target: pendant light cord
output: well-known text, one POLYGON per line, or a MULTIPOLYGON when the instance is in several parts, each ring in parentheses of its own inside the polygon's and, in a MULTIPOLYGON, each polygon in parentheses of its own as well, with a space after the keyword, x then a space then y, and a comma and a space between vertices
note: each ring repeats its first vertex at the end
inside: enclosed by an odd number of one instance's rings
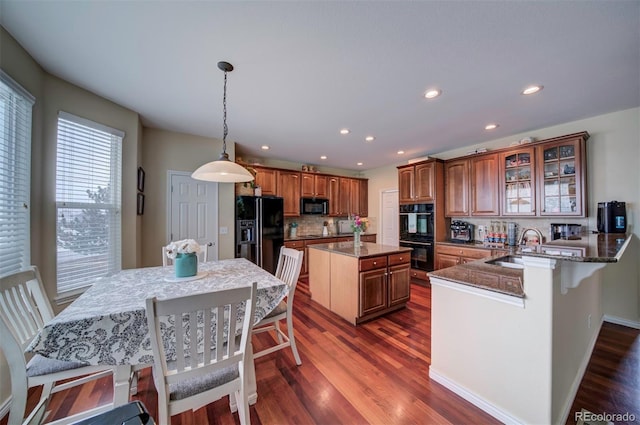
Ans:
POLYGON ((223 153, 227 154, 226 153, 226 138, 228 133, 227 118, 227 105, 226 101, 227 87, 227 71, 224 71, 224 78, 223 101, 223 153))

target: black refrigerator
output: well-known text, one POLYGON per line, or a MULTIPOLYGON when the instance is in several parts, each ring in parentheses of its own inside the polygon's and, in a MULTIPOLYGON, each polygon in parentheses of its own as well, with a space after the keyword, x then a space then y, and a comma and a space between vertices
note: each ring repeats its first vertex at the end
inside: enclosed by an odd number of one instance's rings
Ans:
POLYGON ((277 197, 237 196, 236 201, 236 223, 235 240, 236 244, 235 257, 248 259, 270 273, 275 274, 280 250, 284 243, 284 213, 283 198, 277 197))

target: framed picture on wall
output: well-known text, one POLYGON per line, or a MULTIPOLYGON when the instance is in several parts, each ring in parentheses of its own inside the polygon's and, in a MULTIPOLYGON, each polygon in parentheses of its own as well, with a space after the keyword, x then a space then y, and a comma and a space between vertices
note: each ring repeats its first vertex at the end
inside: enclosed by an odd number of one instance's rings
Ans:
POLYGON ((144 205, 145 195, 141 193, 138 193, 137 196, 137 215, 143 215, 144 211, 144 205))
POLYGON ((137 187, 138 191, 143 192, 144 192, 145 178, 145 172, 142 167, 139 167, 138 170, 137 183, 137 187))

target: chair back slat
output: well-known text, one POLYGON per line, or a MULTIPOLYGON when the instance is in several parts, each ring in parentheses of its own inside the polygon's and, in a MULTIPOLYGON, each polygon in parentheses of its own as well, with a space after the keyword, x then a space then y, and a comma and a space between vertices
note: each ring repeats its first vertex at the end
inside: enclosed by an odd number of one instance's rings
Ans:
POLYGON ((290 294, 294 291, 300 274, 303 260, 303 251, 299 251, 291 248, 282 247, 281 250, 275 276, 284 282, 288 285, 290 294))
MULTIPOLYGON (((203 316, 203 347, 212 347, 212 331, 214 322, 213 319, 214 316, 211 309, 204 309, 203 316)), ((204 352, 203 363, 206 364, 211 362, 211 350, 206 350, 205 348, 204 352)))
POLYGON ((223 306, 219 306, 215 309, 216 313, 216 332, 215 337, 216 355, 216 361, 221 361, 224 357, 224 343, 225 339, 223 330, 224 330, 225 321, 224 308, 223 306), (217 326, 218 324, 222 324, 222 328, 217 326), (219 332, 220 329, 223 332, 219 332))

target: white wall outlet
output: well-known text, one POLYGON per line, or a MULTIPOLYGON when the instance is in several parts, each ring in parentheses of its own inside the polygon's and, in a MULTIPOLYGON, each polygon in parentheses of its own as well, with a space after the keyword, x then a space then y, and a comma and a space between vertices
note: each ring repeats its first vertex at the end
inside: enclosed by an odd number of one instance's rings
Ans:
POLYGON ((228 234, 228 227, 224 226, 225 227, 220 227, 219 230, 219 234, 224 235, 228 234))

